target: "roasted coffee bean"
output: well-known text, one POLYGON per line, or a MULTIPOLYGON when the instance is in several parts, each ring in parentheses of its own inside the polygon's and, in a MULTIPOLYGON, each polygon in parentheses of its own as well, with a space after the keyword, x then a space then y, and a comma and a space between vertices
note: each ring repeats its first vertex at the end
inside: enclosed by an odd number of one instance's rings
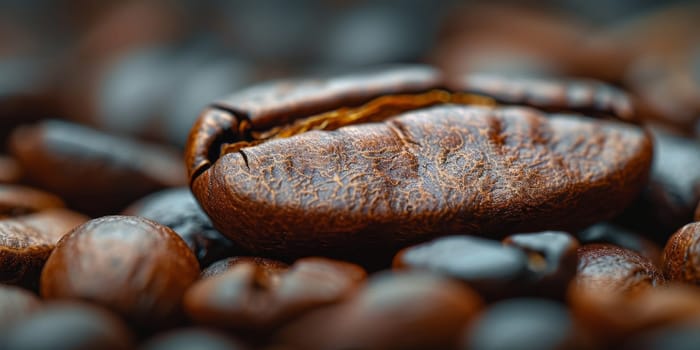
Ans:
POLYGON ((366 273, 362 268, 353 264, 321 258, 304 258, 299 260, 288 269, 282 269, 278 266, 263 261, 247 259, 238 261, 227 271, 215 276, 201 280, 190 288, 185 296, 184 305, 189 316, 198 323, 239 330, 268 331, 292 318, 316 308, 338 302, 349 296, 364 280, 366 273))
MULTIPOLYGON (((491 99, 456 92, 428 91, 441 85, 436 72, 425 68, 412 67, 320 80, 310 80, 261 85, 244 90, 204 111, 191 132, 185 156, 193 193, 219 230, 251 253, 293 256, 316 254, 366 257, 393 252, 401 247, 440 235, 461 234, 500 235, 549 229, 577 229, 616 215, 637 195, 647 177, 651 160, 651 138, 641 128, 619 122, 596 120, 578 115, 550 114, 529 108, 494 106, 491 99)), ((607 114, 606 105, 599 107, 595 98, 590 106, 573 105, 570 110, 590 109, 607 114)), ((617 97, 608 105, 618 105, 617 97)))
POLYGON ((285 263, 275 260, 258 257, 238 256, 236 257, 232 257, 221 260, 214 263, 202 271, 201 276, 203 278, 211 277, 219 275, 231 269, 241 263, 250 263, 260 267, 260 272, 270 276, 265 278, 273 278, 273 276, 282 274, 289 266, 285 263))
POLYGON ((239 341, 226 334, 209 329, 199 328, 187 328, 183 329, 179 329, 163 334, 158 335, 144 343, 140 348, 142 350, 181 350, 203 349, 212 350, 241 350, 249 348, 239 341))
POLYGON ((21 168, 17 162, 13 159, 9 157, 0 155, 0 184, 14 183, 18 182, 21 178, 22 174, 21 168))
POLYGON ((17 284, 32 286, 37 281, 43 265, 54 248, 55 242, 45 236, 29 225, 20 223, 15 220, 5 219, 7 220, 0 220, 0 283, 17 284))
POLYGON ((644 232, 661 244, 665 243, 669 236, 684 225, 692 221, 695 209, 700 199, 700 141, 671 135, 658 130, 652 129, 654 138, 654 156, 651 175, 648 183, 641 195, 625 212, 619 220, 622 224, 644 232))
POLYGON ((570 234, 563 232, 550 231, 537 233, 511 235, 502 241, 505 245, 517 247, 525 252, 528 256, 528 267, 531 276, 529 282, 532 294, 540 296, 548 296, 560 298, 564 297, 570 282, 576 275, 578 262, 577 251, 580 243, 570 234))
POLYGON ((100 304, 120 314, 137 326, 145 328, 157 328, 178 322, 181 315, 181 304, 184 291, 198 278, 199 272, 197 260, 182 239, 169 228, 144 218, 123 216, 110 216, 92 220, 76 228, 60 241, 46 263, 41 275, 41 296, 50 299, 82 299, 100 304))
POLYGON ((109 349, 133 349, 133 338, 128 329, 123 322, 108 312, 86 304, 62 303, 46 305, 39 311, 34 313, 27 319, 17 323, 12 329, 8 331, 4 339, 0 340, 0 345, 4 345, 3 349, 12 350, 39 350, 44 349, 48 350, 109 349))
POLYGON ((15 218, 16 221, 27 225, 33 228, 54 245, 66 234, 76 227, 84 223, 90 219, 87 216, 65 208, 57 208, 55 209, 47 209, 38 213, 25 215, 15 218))
POLYGON ((201 209, 189 189, 185 187, 160 191, 138 201, 125 210, 123 214, 143 217, 153 220, 174 230, 187 244, 198 259, 200 266, 205 267, 217 260, 230 256, 240 254, 240 250, 227 238, 213 228, 211 221, 201 209))
POLYGON ((0 219, 4 217, 12 217, 41 211, 47 209, 64 207, 63 201, 56 196, 40 190, 17 185, 6 185, 0 184, 0 219))
POLYGON ((41 303, 37 297, 28 291, 18 287, 4 285, 0 285, 0 336, 9 327, 20 322, 39 309, 41 305, 41 303))
POLYGON ((365 287, 345 303, 329 308, 318 310, 295 321, 280 331, 273 342, 289 346, 294 349, 450 349, 456 347, 463 329, 483 307, 483 302, 476 293, 462 284, 434 275, 413 272, 396 274, 382 273, 373 276, 365 287))
POLYGON ((607 222, 603 222, 591 226, 579 232, 577 237, 582 244, 586 244, 599 243, 616 245, 636 252, 648 259, 656 266, 661 266, 661 249, 657 244, 635 232, 619 225, 607 222))
POLYGON ((145 195, 163 188, 184 185, 186 181, 178 155, 171 150, 152 145, 108 135, 81 126, 59 121, 46 121, 37 125, 18 128, 14 131, 10 141, 10 147, 13 155, 21 165, 30 181, 61 196, 73 207, 83 212, 93 215, 101 215, 116 212, 135 200, 145 195))
POLYGON ((578 324, 582 326, 598 343, 595 348, 619 348, 621 343, 628 339, 633 339, 647 333, 654 328, 684 324, 690 321, 700 319, 700 292, 697 288, 685 285, 671 285, 655 288, 647 288, 635 294, 624 295, 617 293, 613 293, 598 289, 589 289, 573 287, 569 295, 569 304, 578 324))
POLYGON ((578 269, 575 281, 577 288, 599 293, 609 293, 632 294, 637 293, 645 289, 660 285, 665 282, 663 275, 650 260, 633 251, 608 244, 589 244, 578 248, 578 269))
POLYGON ((394 267, 398 269, 407 269, 426 270, 452 277, 465 282, 475 289, 485 298, 496 299, 525 292, 523 287, 529 282, 528 257, 523 250, 510 246, 503 246, 501 242, 468 236, 453 236, 442 238, 429 242, 407 248, 399 252, 394 259, 394 267))
POLYGON ((684 226, 670 237, 663 251, 663 272, 668 279, 697 285, 700 284, 700 248, 697 243, 700 239, 700 223, 696 222, 684 226))
POLYGON ((543 299, 512 299, 492 304, 466 329, 462 349, 479 350, 504 350, 515 349, 528 350, 567 349, 586 348, 581 344, 576 344, 580 339, 574 321, 565 305, 560 303, 543 299))

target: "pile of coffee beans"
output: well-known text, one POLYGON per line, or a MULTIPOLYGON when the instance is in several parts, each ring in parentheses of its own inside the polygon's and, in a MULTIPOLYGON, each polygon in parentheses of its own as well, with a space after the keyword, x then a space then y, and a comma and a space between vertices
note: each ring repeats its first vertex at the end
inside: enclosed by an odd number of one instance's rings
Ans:
POLYGON ((9 79, 0 101, 0 349, 486 349, 699 349, 700 345, 700 43, 699 7, 692 4, 671 5, 600 26, 556 11, 530 9, 512 5, 443 4, 440 11, 422 11, 419 2, 399 12, 386 5, 327 5, 305 0, 304 12, 284 1, 274 1, 274 11, 261 10, 252 0, 231 8, 210 0, 201 8, 184 1, 177 6, 154 0, 87 9, 71 21, 82 38, 51 65, 30 60, 17 67, 36 74, 36 80, 9 79), (203 54, 199 45, 174 46, 202 25, 208 17, 220 37, 234 41, 244 54, 203 54), (285 37, 261 29, 242 36, 252 13, 288 29, 285 37), (305 30, 323 13, 329 29, 301 51, 305 30), (407 34, 420 20, 435 39, 407 34), (361 42, 349 40, 369 31, 379 35, 361 42), (354 67, 346 73, 324 72, 336 66, 354 67), (135 20, 128 31, 121 26, 125 18, 135 20), (30 83, 42 88, 23 90, 30 83))

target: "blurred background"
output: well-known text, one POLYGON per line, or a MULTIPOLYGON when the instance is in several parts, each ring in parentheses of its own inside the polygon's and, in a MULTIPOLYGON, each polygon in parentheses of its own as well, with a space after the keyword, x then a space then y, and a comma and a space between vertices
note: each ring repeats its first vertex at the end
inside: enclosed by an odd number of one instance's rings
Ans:
POLYGON ((364 66, 398 62, 432 63, 452 75, 484 70, 501 74, 572 76, 601 79, 630 90, 638 101, 642 117, 688 137, 698 133, 697 121, 700 111, 700 6, 694 2, 649 0, 593 1, 584 0, 495 2, 414 0, 398 1, 301 0, 297 1, 151 0, 135 1, 39 0, 0 0, 0 139, 15 126, 45 118, 61 118, 85 124, 104 131, 165 143, 182 148, 195 117, 209 101, 261 80, 349 70, 364 66))

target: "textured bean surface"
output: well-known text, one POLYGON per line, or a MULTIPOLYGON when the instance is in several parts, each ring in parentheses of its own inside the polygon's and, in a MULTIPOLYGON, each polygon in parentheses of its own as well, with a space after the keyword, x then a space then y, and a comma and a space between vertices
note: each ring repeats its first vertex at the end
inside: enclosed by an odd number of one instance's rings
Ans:
POLYGON ((604 244, 591 244, 582 246, 578 251, 578 270, 576 281, 578 287, 602 293, 635 293, 645 289, 661 285, 666 282, 660 270, 648 259, 633 251, 615 246, 604 244))

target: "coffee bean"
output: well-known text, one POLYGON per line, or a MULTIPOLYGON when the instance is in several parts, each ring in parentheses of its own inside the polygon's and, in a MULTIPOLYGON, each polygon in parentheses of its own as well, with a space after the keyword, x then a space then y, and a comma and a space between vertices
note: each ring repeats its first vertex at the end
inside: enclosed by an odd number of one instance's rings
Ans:
POLYGON ((18 284, 31 286, 37 280, 45 261, 47 260, 55 244, 49 237, 46 237, 30 226, 16 221, 17 220, 0 220, 0 283, 18 284))
POLYGON ((503 246, 500 242, 468 236, 453 236, 438 239, 430 242, 407 248, 399 252, 394 259, 394 267, 398 269, 409 269, 426 270, 452 277, 465 282, 476 290, 485 298, 496 299, 524 292, 522 287, 529 281, 528 256, 521 250, 511 246, 503 246))
POLYGON ((578 241, 572 236, 565 232, 549 231, 537 233, 511 235, 503 240, 504 245, 516 247, 524 251, 528 256, 528 267, 531 276, 528 282, 531 286, 531 294, 539 296, 549 296, 557 298, 564 298, 570 282, 576 275, 578 261, 577 252, 579 245, 578 241))
POLYGON ((663 271, 666 277, 670 280, 679 281, 696 285, 700 284, 699 271, 700 273, 700 262, 698 258, 700 251, 697 243, 700 237, 700 223, 697 222, 686 225, 680 229, 670 237, 663 251, 663 271))
POLYGON ((288 269, 283 269, 276 265, 249 259, 239 260, 224 273, 201 280, 188 290, 184 301, 187 314, 198 323, 233 329, 260 331, 269 330, 292 318, 316 308, 339 302, 351 294, 364 280, 366 274, 358 265, 322 258, 305 258, 297 261, 288 269))
POLYGON ((9 157, 0 155, 0 184, 15 183, 21 179, 22 173, 21 167, 19 165, 15 160, 9 157))
POLYGON ((476 293, 459 283, 438 276, 421 273, 401 273, 395 274, 381 273, 373 276, 365 287, 349 300, 337 306, 316 311, 296 320, 277 334, 273 342, 297 349, 448 349, 456 347, 462 330, 476 315, 483 308, 483 303, 476 293))
POLYGON ((15 218, 16 221, 27 225, 33 228, 55 245, 62 237, 73 229, 89 220, 87 216, 65 208, 58 208, 54 209, 48 209, 37 213, 25 215, 15 218))
POLYGON ((99 349, 133 349, 133 338, 128 329, 121 321, 113 315, 105 311, 86 304, 58 303, 45 306, 39 311, 34 313, 27 319, 17 323, 0 342, 8 350, 31 350, 50 349, 54 350, 99 349))
POLYGON ((160 189, 186 184, 179 158, 172 150, 153 145, 108 135, 77 125, 59 121, 46 121, 36 125, 18 128, 14 131, 10 141, 10 149, 24 170, 29 180, 65 198, 72 207, 92 215, 102 215, 116 212, 135 200, 160 189))
POLYGON ((661 249, 657 244, 637 233, 620 225, 607 222, 603 222, 591 226, 579 232, 576 236, 582 244, 602 243, 615 245, 627 249, 634 251, 648 259, 656 266, 661 266, 661 249))
POLYGON ((512 299, 492 304, 466 330, 462 348, 474 350, 520 349, 525 350, 567 349, 584 348, 582 344, 576 344, 579 339, 574 321, 565 305, 543 299, 512 299))
POLYGON ((201 209, 188 188, 176 188, 158 192, 148 196, 131 205, 122 213, 126 215, 141 216, 155 221, 172 229, 185 241, 198 259, 200 266, 205 267, 217 260, 230 256, 240 254, 240 250, 227 238, 217 231, 213 226, 210 220, 201 209))
POLYGON ((238 256, 236 257, 232 257, 221 260, 214 263, 202 271, 201 276, 203 278, 211 277, 219 275, 233 268, 241 263, 250 263, 260 267, 260 272, 269 276, 264 278, 273 278, 273 276, 280 275, 290 267, 285 263, 275 260, 258 257, 238 256))
POLYGON ((41 302, 35 295, 24 289, 17 287, 4 285, 0 285, 0 335, 7 329, 23 320, 36 311, 41 307, 41 302))
POLYGON ((16 185, 0 184, 0 218, 7 217, 13 217, 36 212, 47 209, 64 207, 63 201, 54 195, 48 193, 37 189, 16 185))
MULTIPOLYGON (((551 114, 529 108, 495 106, 491 99, 452 92, 427 91, 440 85, 434 70, 415 67, 332 78, 261 85, 241 91, 204 112, 193 128, 185 155, 193 193, 219 230, 247 250, 260 255, 297 256, 316 254, 361 257, 380 255, 439 235, 472 234, 496 236, 547 229, 577 229, 614 216, 631 202, 646 181, 651 161, 650 137, 638 126, 568 114, 551 114)), ((608 91, 592 99, 585 98, 583 105, 603 114, 609 112, 627 116, 625 95, 608 91)), ((566 100, 566 113, 578 112, 579 97, 573 92, 573 102, 566 100)), ((597 93, 601 87, 589 88, 597 93)))
POLYGON ((185 291, 198 277, 199 271, 197 260, 182 239, 171 229, 144 218, 123 216, 109 216, 92 220, 76 228, 60 241, 46 263, 41 278, 41 296, 48 299, 82 299, 102 305, 120 314, 137 326, 147 328, 157 328, 179 322, 182 298, 185 291))
POLYGON ((219 350, 241 350, 249 348, 239 341, 224 333, 218 332, 211 329, 201 328, 186 328, 175 330, 164 334, 160 334, 145 342, 140 348, 142 350, 187 350, 196 349, 219 350))
POLYGON ((589 244, 578 248, 578 270, 575 283, 577 288, 589 290, 598 293, 609 293, 632 294, 663 284, 665 280, 662 273, 657 269, 650 260, 630 250, 607 244, 589 244))

